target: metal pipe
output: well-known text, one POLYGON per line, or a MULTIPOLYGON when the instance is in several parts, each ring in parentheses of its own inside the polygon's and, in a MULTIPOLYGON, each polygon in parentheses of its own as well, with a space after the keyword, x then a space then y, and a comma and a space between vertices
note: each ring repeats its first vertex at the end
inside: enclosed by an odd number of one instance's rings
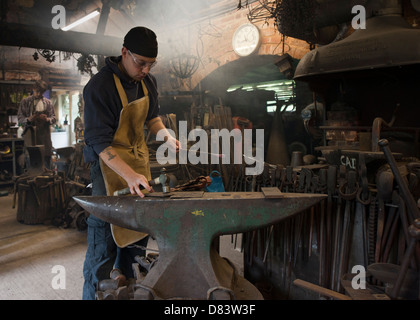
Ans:
POLYGON ((119 55, 122 45, 122 39, 116 37, 92 34, 70 31, 57 30, 50 28, 12 23, 1 24, 0 33, 0 45, 32 48, 41 49, 45 49, 88 54, 94 54, 108 56, 119 55))
POLYGON ((378 143, 380 139, 381 130, 383 125, 389 128, 392 127, 396 119, 396 113, 398 110, 401 104, 397 104, 397 106, 394 112, 391 120, 388 124, 383 118, 378 117, 374 119, 372 127, 372 152, 376 152, 380 151, 378 143))

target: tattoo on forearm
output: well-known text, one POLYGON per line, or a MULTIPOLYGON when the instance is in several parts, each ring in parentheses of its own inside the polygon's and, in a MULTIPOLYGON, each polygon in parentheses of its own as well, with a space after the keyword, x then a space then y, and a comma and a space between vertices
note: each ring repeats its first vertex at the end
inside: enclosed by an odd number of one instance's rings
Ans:
POLYGON ((103 153, 105 153, 108 157, 108 161, 109 161, 115 158, 116 156, 116 155, 112 153, 112 147, 109 147, 105 149, 104 148, 103 153))

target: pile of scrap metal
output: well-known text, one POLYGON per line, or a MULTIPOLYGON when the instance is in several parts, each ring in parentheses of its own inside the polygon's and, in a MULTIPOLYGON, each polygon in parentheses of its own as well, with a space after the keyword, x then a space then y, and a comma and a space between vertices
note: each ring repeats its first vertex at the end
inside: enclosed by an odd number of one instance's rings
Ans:
POLYGON ((87 187, 90 181, 89 170, 88 165, 83 162, 83 144, 78 144, 68 148, 56 149, 57 159, 54 163, 55 170, 50 170, 45 168, 42 161, 36 161, 36 157, 42 159, 39 155, 42 154, 39 147, 32 147, 28 149, 31 157, 30 166, 23 175, 15 177, 13 208, 15 208, 17 200, 17 220, 22 223, 27 224, 50 224, 67 228, 69 227, 76 228, 81 231, 86 229, 86 219, 89 214, 82 209, 73 199, 74 196, 81 195, 88 195, 92 192, 87 187))

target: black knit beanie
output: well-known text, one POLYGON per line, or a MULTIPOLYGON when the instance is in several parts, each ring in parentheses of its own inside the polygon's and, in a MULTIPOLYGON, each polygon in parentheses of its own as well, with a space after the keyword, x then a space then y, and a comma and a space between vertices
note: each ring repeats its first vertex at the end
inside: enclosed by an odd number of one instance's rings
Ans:
POLYGON ((158 46, 156 34, 151 30, 145 27, 135 27, 128 32, 124 38, 124 42, 123 46, 125 47, 133 53, 146 57, 153 58, 157 57, 158 51, 158 46))

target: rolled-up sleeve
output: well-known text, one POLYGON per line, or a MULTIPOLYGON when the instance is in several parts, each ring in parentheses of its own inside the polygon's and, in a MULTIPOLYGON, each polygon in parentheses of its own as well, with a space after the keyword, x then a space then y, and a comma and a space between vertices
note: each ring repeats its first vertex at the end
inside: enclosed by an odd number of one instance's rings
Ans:
POLYGON ((29 111, 28 103, 28 99, 23 99, 20 103, 18 110, 18 121, 20 125, 25 126, 27 123, 27 118, 30 116, 29 111))
POLYGON ((53 105, 51 101, 45 98, 46 108, 47 117, 50 118, 50 124, 52 125, 56 123, 56 117, 53 105))

